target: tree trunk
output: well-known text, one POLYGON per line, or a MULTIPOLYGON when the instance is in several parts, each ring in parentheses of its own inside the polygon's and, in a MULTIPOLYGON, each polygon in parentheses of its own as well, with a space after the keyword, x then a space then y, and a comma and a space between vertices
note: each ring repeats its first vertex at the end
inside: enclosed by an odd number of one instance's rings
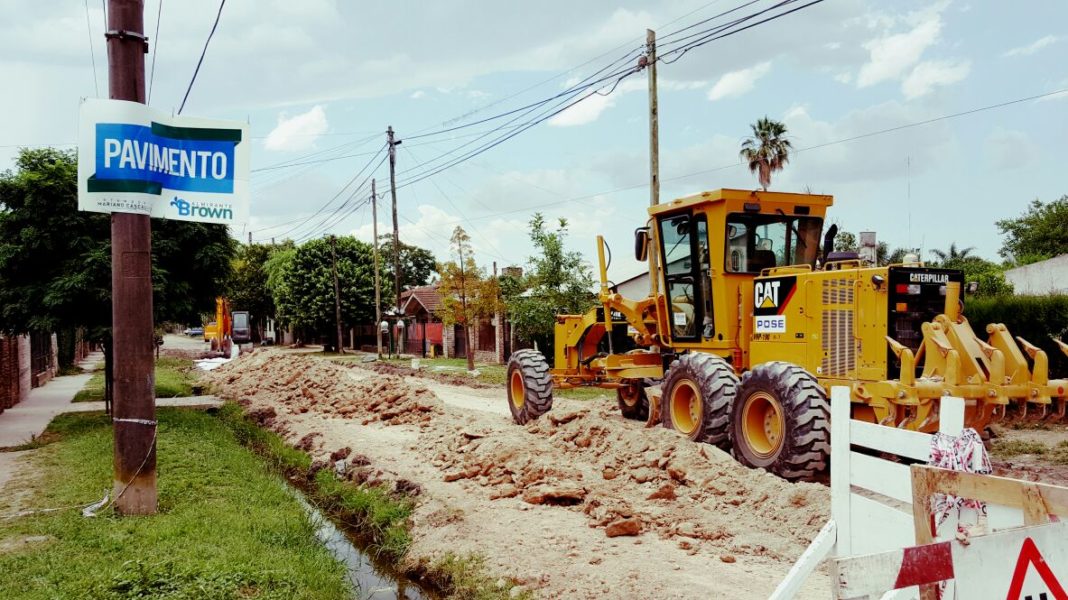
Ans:
POLYGON ((466 359, 468 371, 474 371, 474 349, 471 342, 470 326, 465 322, 464 330, 466 349, 466 359))

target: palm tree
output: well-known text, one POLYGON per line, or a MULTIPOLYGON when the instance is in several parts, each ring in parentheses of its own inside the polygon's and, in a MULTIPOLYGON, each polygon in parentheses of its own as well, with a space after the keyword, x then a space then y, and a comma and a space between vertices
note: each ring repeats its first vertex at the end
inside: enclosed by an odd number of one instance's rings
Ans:
POLYGON ((745 139, 742 143, 740 155, 743 160, 747 161, 750 171, 757 174, 759 182, 765 192, 769 188, 772 172, 783 170, 789 159, 789 155, 792 148, 791 142, 785 137, 787 129, 783 123, 765 117, 751 125, 753 136, 745 139))
POLYGON ((969 258, 971 253, 974 249, 974 247, 963 248, 958 250, 955 242, 952 242, 947 252, 933 248, 930 252, 937 257, 940 263, 945 264, 951 264, 962 261, 969 258))

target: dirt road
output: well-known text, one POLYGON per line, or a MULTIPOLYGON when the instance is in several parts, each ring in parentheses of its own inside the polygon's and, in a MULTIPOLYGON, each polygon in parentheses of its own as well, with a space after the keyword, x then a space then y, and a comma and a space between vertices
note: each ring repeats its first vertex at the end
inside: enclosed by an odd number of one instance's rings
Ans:
MULTIPOLYGON (((673 433, 622 419, 610 403, 558 399, 552 414, 524 427, 513 425, 501 390, 465 388, 427 379, 379 374, 357 365, 342 366, 312 357, 258 350, 206 375, 218 392, 242 403, 266 424, 320 456, 348 446, 353 454, 351 479, 419 488, 418 507, 413 516, 410 559, 413 563, 449 552, 483 554, 493 574, 511 578, 546 598, 727 598, 766 598, 829 515, 828 489, 816 484, 790 484, 765 473, 746 469, 715 448, 686 442, 673 433)), ((817 572, 801 597, 825 597, 829 584, 825 574, 817 572)))

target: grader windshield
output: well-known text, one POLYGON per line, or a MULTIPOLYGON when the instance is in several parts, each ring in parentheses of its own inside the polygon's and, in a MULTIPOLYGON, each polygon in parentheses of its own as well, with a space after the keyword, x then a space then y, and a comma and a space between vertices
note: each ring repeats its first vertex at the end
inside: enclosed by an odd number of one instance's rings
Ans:
POLYGON ((792 265, 806 264, 814 266, 818 253, 822 220, 814 217, 800 217, 780 215, 737 213, 727 216, 727 240, 726 271, 738 273, 758 273, 763 269, 792 265))

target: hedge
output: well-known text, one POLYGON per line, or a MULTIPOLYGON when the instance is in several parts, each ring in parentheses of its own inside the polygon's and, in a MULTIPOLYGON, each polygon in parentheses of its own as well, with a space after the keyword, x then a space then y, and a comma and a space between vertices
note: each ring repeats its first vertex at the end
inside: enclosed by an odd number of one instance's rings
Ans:
POLYGON ((1050 359, 1050 377, 1068 377, 1068 359, 1052 340, 1051 335, 1068 343, 1068 295, 1049 295, 1045 296, 1005 296, 990 298, 969 298, 965 304, 965 315, 980 338, 986 340, 985 326, 990 323, 1004 323, 1012 335, 1021 337, 1045 350, 1050 359))

